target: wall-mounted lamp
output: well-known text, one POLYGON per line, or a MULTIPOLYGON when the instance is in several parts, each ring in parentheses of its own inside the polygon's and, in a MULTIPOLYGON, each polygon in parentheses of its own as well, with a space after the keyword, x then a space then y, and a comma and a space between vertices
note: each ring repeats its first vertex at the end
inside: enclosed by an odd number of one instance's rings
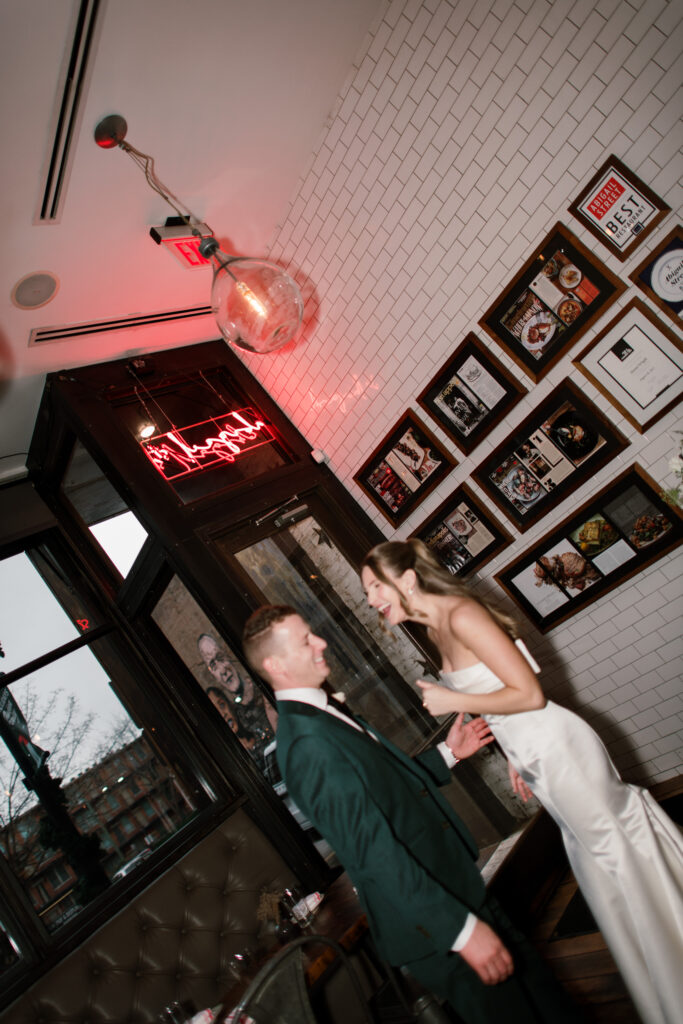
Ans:
POLYGON ((121 115, 110 115, 98 123, 95 130, 95 142, 104 149, 119 147, 126 152, 142 170, 150 187, 162 197, 183 220, 193 234, 200 239, 199 248, 200 254, 210 261, 214 271, 211 298, 212 309, 219 329, 226 341, 239 348, 253 352, 266 353, 281 348, 293 338, 302 320, 303 303, 299 289, 291 277, 275 264, 256 258, 230 256, 222 252, 213 234, 203 234, 199 227, 206 228, 160 181, 155 174, 153 158, 141 152, 125 141, 127 123, 121 115))

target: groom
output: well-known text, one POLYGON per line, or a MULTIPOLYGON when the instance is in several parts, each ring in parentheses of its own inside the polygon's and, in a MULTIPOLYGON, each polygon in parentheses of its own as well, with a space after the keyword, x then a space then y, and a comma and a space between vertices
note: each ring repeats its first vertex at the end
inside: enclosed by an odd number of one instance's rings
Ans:
MULTIPOLYGON (((403 965, 429 989, 447 1000, 467 1024, 488 1024, 500 1015, 509 1024, 578 1024, 579 1019, 528 943, 514 928, 487 891, 475 864, 478 852, 471 835, 436 788, 450 780, 449 767, 437 748, 413 760, 365 725, 352 721, 329 703, 322 686, 329 672, 324 656, 326 644, 290 606, 266 606, 256 611, 245 624, 243 643, 246 660, 270 682, 278 700, 277 758, 292 797, 334 848, 355 885, 378 949, 391 963, 403 965)), ((459 719, 447 739, 465 757, 487 742, 482 723, 463 727, 459 719)))

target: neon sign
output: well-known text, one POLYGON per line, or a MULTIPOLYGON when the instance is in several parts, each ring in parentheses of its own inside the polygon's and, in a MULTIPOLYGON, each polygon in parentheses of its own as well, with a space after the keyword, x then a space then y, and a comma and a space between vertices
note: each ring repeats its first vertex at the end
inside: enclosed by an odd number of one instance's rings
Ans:
POLYGON ((276 439, 272 429, 253 408, 249 407, 191 425, 174 429, 164 434, 157 435, 141 442, 141 447, 158 472, 168 481, 197 473, 220 464, 231 464, 247 452, 276 439))

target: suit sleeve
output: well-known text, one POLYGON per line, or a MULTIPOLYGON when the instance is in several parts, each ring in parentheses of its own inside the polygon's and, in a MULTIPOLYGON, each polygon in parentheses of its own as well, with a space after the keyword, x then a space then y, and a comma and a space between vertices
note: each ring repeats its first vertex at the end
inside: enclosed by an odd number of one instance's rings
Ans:
POLYGON ((423 752, 414 758, 430 776, 437 786, 444 786, 451 782, 453 777, 451 770, 446 763, 437 746, 435 746, 423 752))
POLYGON ((333 847, 343 865, 361 892, 361 898, 375 922, 391 920, 407 931, 405 938, 408 943, 417 930, 423 942, 425 937, 436 951, 447 952, 465 924, 471 908, 448 889, 415 857, 415 848, 428 839, 423 821, 412 811, 414 842, 398 837, 396 829, 351 761, 338 746, 320 743, 310 737, 300 737, 290 747, 287 766, 287 783, 294 800, 333 847))

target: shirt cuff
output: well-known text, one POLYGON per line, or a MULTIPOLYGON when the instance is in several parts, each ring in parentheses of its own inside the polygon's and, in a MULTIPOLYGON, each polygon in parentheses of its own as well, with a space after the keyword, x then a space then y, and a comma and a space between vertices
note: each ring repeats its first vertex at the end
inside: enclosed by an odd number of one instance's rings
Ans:
POLYGON ((460 759, 456 757, 448 746, 445 741, 442 741, 437 744, 437 748, 446 762, 447 767, 452 768, 458 763, 460 759))
POLYGON ((451 947, 451 951, 456 952, 460 952, 464 947, 471 936, 475 926, 478 921, 475 915, 469 912, 464 925, 451 947))

